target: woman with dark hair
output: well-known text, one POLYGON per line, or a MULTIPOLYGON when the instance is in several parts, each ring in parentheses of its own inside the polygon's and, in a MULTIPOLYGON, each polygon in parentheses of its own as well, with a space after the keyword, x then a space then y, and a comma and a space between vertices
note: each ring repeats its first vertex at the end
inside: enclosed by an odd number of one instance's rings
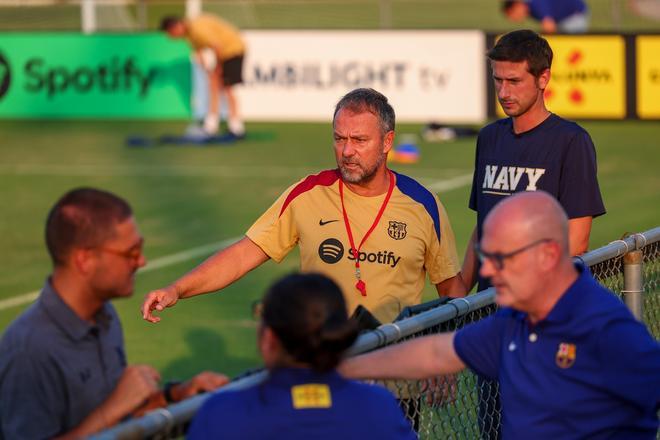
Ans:
POLYGON ((270 439, 368 439, 412 439, 417 438, 392 395, 384 388, 343 379, 335 370, 344 352, 355 341, 358 331, 356 323, 348 318, 344 298, 338 286, 325 276, 317 274, 292 274, 275 283, 265 295, 257 345, 269 374, 265 381, 248 389, 219 393, 209 398, 195 416, 187 438, 270 439))

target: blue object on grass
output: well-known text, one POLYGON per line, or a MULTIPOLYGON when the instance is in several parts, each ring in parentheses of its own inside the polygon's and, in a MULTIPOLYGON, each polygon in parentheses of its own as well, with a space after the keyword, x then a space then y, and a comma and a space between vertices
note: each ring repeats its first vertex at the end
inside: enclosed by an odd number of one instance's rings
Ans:
POLYGON ((395 151, 398 153, 419 154, 419 149, 416 145, 409 143, 405 143, 407 144, 402 144, 395 147, 395 151))
POLYGON ((219 135, 200 135, 196 134, 179 136, 175 135, 165 135, 158 138, 158 143, 165 145, 175 145, 190 144, 201 145, 224 144, 231 143, 238 139, 236 136, 230 133, 219 135))
POLYGON ((126 145, 130 147, 150 147, 154 145, 154 140, 143 136, 128 136, 126 139, 126 145))
POLYGON ((224 133, 226 134, 208 136, 210 135, 191 134, 177 135, 165 135, 155 138, 150 138, 142 136, 130 136, 126 138, 126 145, 130 147, 152 147, 158 145, 186 145, 209 146, 224 144, 222 145, 230 144, 240 139, 244 139, 244 136, 237 136, 231 133, 224 133))

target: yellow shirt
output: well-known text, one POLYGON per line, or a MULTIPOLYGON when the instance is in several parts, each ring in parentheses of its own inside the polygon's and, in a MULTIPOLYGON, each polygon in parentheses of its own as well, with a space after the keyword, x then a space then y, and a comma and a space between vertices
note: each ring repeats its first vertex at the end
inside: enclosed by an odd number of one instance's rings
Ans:
POLYGON ((209 47, 219 50, 221 62, 231 58, 244 54, 245 50, 245 46, 238 29, 228 22, 216 16, 202 14, 195 18, 186 20, 187 38, 195 50, 209 47))
MULTIPOLYGON (((352 255, 343 216, 338 186, 339 174, 337 170, 328 170, 308 177, 290 187, 252 226, 245 234, 271 258, 279 263, 296 244, 300 247, 302 272, 321 272, 331 278, 342 288, 350 314, 360 303, 383 323, 392 321, 404 307, 420 303, 427 272, 431 283, 436 284, 454 276, 460 271, 453 232, 444 208, 435 195, 409 177, 396 173, 396 185, 382 217, 359 251, 361 278, 366 284, 366 297, 356 290, 355 261, 352 255)), ((363 197, 352 192, 344 186, 344 200, 356 247, 373 223, 386 195, 363 197)))

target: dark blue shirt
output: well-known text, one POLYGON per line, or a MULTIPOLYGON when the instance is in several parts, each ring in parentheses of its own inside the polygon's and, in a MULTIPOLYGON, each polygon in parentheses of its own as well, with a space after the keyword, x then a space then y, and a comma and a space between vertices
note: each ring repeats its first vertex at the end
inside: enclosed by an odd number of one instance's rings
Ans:
POLYGON ((534 18, 540 21, 546 17, 550 17, 557 22, 559 22, 577 13, 585 13, 587 10, 587 4, 582 0, 531 0, 528 2, 530 10, 530 15, 534 18))
POLYGON ((454 345, 456 352, 466 365, 479 375, 499 382, 502 406, 502 438, 574 439, 593 438, 622 439, 655 439, 658 426, 657 411, 660 407, 660 346, 650 335, 644 325, 638 322, 618 298, 595 281, 581 265, 579 277, 558 301, 546 318, 532 326, 527 320, 526 314, 509 308, 502 308, 496 314, 464 328, 456 334, 454 345))
POLYGON ((300 368, 282 368, 271 371, 268 379, 263 383, 244 390, 219 393, 209 398, 195 416, 186 438, 193 439, 221 438, 226 439, 328 439, 336 440, 361 439, 416 439, 415 435, 394 398, 386 389, 345 379, 335 372, 320 373, 300 368))
POLYGON ((114 389, 126 365, 122 332, 119 319, 112 305, 107 302, 96 316, 96 324, 89 323, 79 318, 63 301, 48 281, 42 291, 39 299, 7 328, 0 342, 0 438, 13 439, 43 439, 62 434, 74 428, 109 396, 114 389))
MULTIPOLYGON (((481 237, 483 221, 495 205, 506 197, 516 192, 543 190, 555 197, 566 212, 569 219, 590 216, 595 217, 605 213, 604 207, 597 179, 596 152, 589 134, 577 124, 552 114, 545 121, 527 132, 515 135, 511 118, 502 119, 489 124, 480 131, 477 141, 474 173, 469 207, 477 212, 477 238, 481 237)), ((488 281, 480 278, 479 291, 489 287, 488 281)))

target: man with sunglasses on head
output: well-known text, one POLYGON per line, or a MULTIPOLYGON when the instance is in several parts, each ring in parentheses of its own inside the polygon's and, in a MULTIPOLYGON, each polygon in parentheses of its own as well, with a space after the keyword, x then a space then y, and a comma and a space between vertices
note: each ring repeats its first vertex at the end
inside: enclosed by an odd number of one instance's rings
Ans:
POLYGON ((564 211, 554 198, 544 191, 515 194, 499 203, 485 219, 482 238, 475 250, 482 262, 479 274, 490 279, 496 291, 496 303, 501 307, 495 314, 452 333, 443 333, 418 339, 346 360, 339 371, 351 378, 387 379, 397 378, 418 379, 456 372, 468 367, 481 377, 500 382, 502 409, 502 438, 507 439, 530 438, 597 438, 654 439, 658 428, 657 410, 660 401, 660 346, 617 297, 594 280, 585 266, 573 262, 569 251, 568 220, 564 211))
POLYGON ((0 342, 0 439, 80 438, 109 427, 129 416, 142 414, 147 410, 189 397, 203 391, 209 391, 227 382, 226 376, 210 372, 200 373, 188 382, 167 385, 164 390, 159 389, 160 374, 149 365, 127 365, 121 323, 110 300, 132 296, 136 271, 147 263, 142 251, 143 241, 128 203, 111 193, 91 188, 79 188, 66 193, 50 211, 46 225, 46 244, 54 266, 36 302, 7 328, 0 342))

